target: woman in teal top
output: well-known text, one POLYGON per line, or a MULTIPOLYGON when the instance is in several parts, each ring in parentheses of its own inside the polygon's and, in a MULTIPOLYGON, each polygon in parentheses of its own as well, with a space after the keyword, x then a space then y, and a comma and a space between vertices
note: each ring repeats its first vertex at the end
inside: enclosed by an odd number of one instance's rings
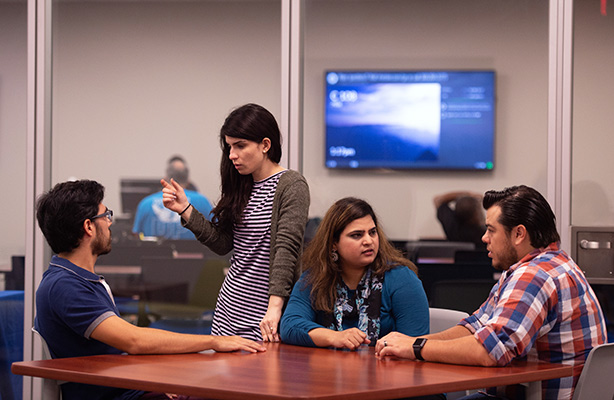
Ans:
POLYGON ((362 200, 349 197, 337 201, 327 212, 302 258, 304 273, 294 287, 281 321, 281 337, 283 342, 297 345, 354 349, 363 344, 375 344, 378 338, 392 331, 400 331, 412 336, 420 336, 429 333, 429 311, 427 299, 413 263, 405 258, 386 239, 369 204, 362 200))

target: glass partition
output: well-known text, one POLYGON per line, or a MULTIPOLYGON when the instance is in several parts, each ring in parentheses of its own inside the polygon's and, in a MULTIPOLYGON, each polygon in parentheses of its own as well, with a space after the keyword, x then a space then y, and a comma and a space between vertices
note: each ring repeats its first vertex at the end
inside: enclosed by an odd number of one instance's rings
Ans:
POLYGON ((574 75, 573 98, 572 195, 572 225, 581 226, 614 226, 614 180, 611 175, 613 168, 611 150, 614 146, 614 115, 611 110, 614 81, 610 68, 614 62, 614 23, 612 5, 609 10, 601 10, 597 2, 574 1, 574 75), (610 11, 609 16, 601 11, 610 11))
POLYGON ((23 360, 24 292, 24 260, 26 244, 26 163, 27 97, 27 6, 25 0, 0 2, 0 178, 4 185, 2 205, 0 210, 3 232, 0 244, 0 322, 0 380, 1 384, 0 397, 22 399, 22 377, 11 374, 10 369, 12 362, 23 360))
MULTIPOLYGON (((176 241, 154 236, 133 234, 134 212, 141 197, 160 189, 159 180, 166 176, 168 159, 179 154, 188 164, 190 181, 213 205, 219 197, 220 128, 227 114, 235 107, 252 102, 261 104, 279 118, 281 109, 281 1, 73 1, 53 0, 52 184, 71 179, 94 179, 106 187, 105 205, 115 212, 112 228, 114 250, 98 259, 97 272, 110 282, 116 297, 127 299, 125 310, 135 323, 147 324, 175 310, 152 309, 152 303, 212 304, 219 289, 200 285, 203 267, 210 259, 218 267, 228 259, 215 257, 195 240, 176 241), (144 299, 149 302, 145 311, 144 299)), ((185 307, 179 311, 191 316, 192 311, 185 307)), ((219 286, 219 274, 214 277, 219 286)))
POLYGON ((614 60, 614 20, 612 16, 612 6, 607 10, 607 2, 602 2, 601 7, 595 2, 574 1, 574 50, 572 152, 571 202, 572 252, 596 292, 605 315, 610 343, 614 340, 614 275, 612 241, 614 234, 614 181, 611 176, 613 165, 611 151, 614 147, 614 115, 611 110, 614 81, 611 70, 614 60))

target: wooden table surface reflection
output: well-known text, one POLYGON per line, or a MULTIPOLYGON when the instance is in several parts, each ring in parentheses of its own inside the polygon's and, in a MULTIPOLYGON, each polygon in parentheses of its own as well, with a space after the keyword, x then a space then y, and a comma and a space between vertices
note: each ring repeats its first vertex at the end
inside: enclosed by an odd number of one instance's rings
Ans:
POLYGON ((210 352, 176 355, 109 355, 13 363, 13 373, 67 381, 152 391, 166 392, 220 399, 336 399, 344 398, 385 399, 414 396, 544 380, 572 375, 572 367, 555 364, 519 362, 500 368, 471 367, 393 359, 376 360, 373 348, 363 347, 357 351, 306 348, 282 344, 266 343, 267 351, 259 354, 210 352))

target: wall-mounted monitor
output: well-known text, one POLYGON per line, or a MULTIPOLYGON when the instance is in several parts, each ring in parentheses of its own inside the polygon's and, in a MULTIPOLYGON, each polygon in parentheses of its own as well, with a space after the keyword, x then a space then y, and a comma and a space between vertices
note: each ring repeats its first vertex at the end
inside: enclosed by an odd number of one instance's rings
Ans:
POLYGON ((459 71, 455 70, 409 71, 331 71, 325 72, 326 90, 325 108, 326 150, 325 160, 327 168, 466 170, 492 170, 494 166, 495 108, 495 72, 487 70, 459 71))

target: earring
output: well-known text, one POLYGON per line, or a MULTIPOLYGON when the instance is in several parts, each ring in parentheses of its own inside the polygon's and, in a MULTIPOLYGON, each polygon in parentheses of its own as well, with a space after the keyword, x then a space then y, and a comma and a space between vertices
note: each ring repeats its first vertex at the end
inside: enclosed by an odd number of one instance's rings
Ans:
POLYGON ((331 255, 331 257, 333 262, 337 262, 339 258, 339 256, 336 250, 332 250, 331 255))

